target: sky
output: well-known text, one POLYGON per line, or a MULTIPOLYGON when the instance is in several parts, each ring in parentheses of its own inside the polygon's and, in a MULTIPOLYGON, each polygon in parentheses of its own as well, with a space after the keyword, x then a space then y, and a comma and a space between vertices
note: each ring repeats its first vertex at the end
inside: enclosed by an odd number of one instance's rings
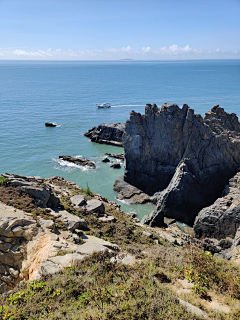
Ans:
POLYGON ((240 59, 240 0, 0 0, 0 60, 119 60, 123 59, 146 60, 216 59, 240 59))

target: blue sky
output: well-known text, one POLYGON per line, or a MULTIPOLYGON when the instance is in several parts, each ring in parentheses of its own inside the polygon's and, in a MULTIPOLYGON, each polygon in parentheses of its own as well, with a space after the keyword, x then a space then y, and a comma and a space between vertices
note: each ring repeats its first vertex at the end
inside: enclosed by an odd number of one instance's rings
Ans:
POLYGON ((138 60, 207 59, 240 58, 240 0, 119 0, 0 0, 0 60, 9 59, 20 60, 115 60, 127 58, 138 60))

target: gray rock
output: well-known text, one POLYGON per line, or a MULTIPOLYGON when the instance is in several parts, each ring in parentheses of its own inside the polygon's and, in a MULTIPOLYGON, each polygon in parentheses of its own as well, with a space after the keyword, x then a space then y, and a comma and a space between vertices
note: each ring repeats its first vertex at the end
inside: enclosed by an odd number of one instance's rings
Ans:
POLYGON ((238 228, 233 241, 233 246, 236 247, 240 245, 240 227, 238 228))
POLYGON ((170 105, 166 103, 160 109, 155 105, 146 105, 145 116, 134 112, 130 112, 130 118, 126 123, 125 132, 123 136, 123 143, 125 151, 125 164, 124 181, 151 195, 159 191, 157 210, 150 222, 151 226, 163 224, 163 219, 158 219, 158 215, 176 219, 192 226, 196 216, 201 209, 210 205, 220 196, 224 187, 230 178, 236 174, 240 165, 240 123, 236 121, 236 115, 226 113, 216 105, 203 119, 200 115, 194 114, 194 110, 184 104, 181 110, 176 104, 170 105), (222 122, 222 118, 228 120, 222 122), (231 131, 234 127, 235 132, 231 131))
POLYGON ((95 213, 97 212, 101 214, 103 214, 105 212, 105 208, 103 203, 100 200, 94 199, 87 201, 86 210, 89 212, 95 212, 95 213))
POLYGON ((117 199, 126 201, 127 202, 130 204, 141 204, 152 201, 151 200, 151 197, 150 197, 145 193, 141 190, 124 181, 124 180, 123 176, 121 176, 115 181, 114 186, 113 190, 118 192, 117 199))
POLYGON ((53 262, 48 260, 47 260, 45 261, 44 261, 41 265, 39 269, 39 271, 38 271, 40 276, 46 276, 58 273, 61 270, 59 266, 53 262))
POLYGON ((82 157, 81 158, 79 157, 75 157, 64 155, 60 156, 59 157, 59 158, 65 161, 67 161, 75 164, 81 166, 87 166, 91 168, 96 168, 96 166, 94 162, 86 158, 82 157))
POLYGON ((68 230, 74 231, 76 229, 87 229, 87 222, 83 219, 82 219, 75 215, 68 213, 70 212, 65 211, 61 211, 61 215, 58 219, 62 221, 68 230))
POLYGON ((229 185, 226 186, 222 197, 216 200, 212 205, 201 210, 196 219, 194 225, 194 231, 197 238, 209 237, 219 239, 224 239, 227 237, 234 238, 240 225, 240 172, 238 172, 233 178, 229 180, 229 185))
POLYGON ((42 227, 50 229, 54 229, 55 225, 54 221, 49 219, 39 219, 39 222, 41 226, 42 227))
POLYGON ((47 259, 47 261, 49 261, 55 263, 56 265, 60 265, 62 267, 66 267, 72 265, 75 261, 79 261, 83 259, 84 257, 85 256, 77 253, 71 253, 61 256, 52 257, 47 259))
POLYGON ((93 253, 94 252, 107 251, 111 251, 110 249, 103 245, 99 243, 92 242, 88 242, 84 244, 77 247, 76 253, 78 253, 84 255, 89 255, 93 253))
POLYGON ((92 127, 92 128, 88 130, 88 132, 84 134, 85 136, 90 138, 92 142, 94 142, 112 145, 118 146, 122 146, 122 136, 124 132, 125 128, 125 124, 121 123, 105 123, 101 124, 97 127, 92 127))
POLYGON ((128 253, 121 253, 116 256, 117 257, 112 257, 110 260, 110 262, 115 263, 121 263, 125 265, 130 265, 134 263, 135 261, 135 257, 132 255, 128 253))
POLYGON ((20 236, 24 233, 24 229, 23 231, 21 230, 23 227, 31 225, 36 223, 36 221, 34 220, 27 219, 23 218, 19 218, 10 217, 0 220, 0 233, 1 235, 9 237, 13 237, 15 231, 16 235, 14 236, 20 236))
POLYGON ((106 216, 108 217, 102 217, 98 218, 99 221, 108 223, 109 222, 115 222, 116 218, 115 220, 115 217, 111 216, 106 216))
POLYGON ((11 185, 14 186, 37 186, 37 183, 24 181, 18 180, 11 180, 11 185))
POLYGON ((70 198, 70 199, 73 205, 74 205, 78 207, 84 205, 86 202, 86 196, 84 195, 76 195, 70 198))
POLYGON ((179 298, 177 298, 180 304, 184 306, 188 312, 189 312, 205 319, 209 319, 209 316, 208 318, 207 314, 197 307, 187 302, 182 300, 179 298))
POLYGON ((46 206, 48 201, 50 197, 50 192, 47 190, 41 187, 37 188, 39 187, 23 186, 22 187, 23 191, 28 194, 32 195, 35 199, 39 199, 41 203, 42 206, 46 206))

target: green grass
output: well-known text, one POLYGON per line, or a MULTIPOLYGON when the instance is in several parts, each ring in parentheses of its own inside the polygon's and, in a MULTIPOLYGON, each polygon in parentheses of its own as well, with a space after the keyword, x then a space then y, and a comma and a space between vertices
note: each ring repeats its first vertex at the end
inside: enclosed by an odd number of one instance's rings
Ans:
POLYGON ((94 194, 91 190, 88 184, 88 181, 87 183, 87 188, 85 188, 81 187, 83 193, 89 195, 89 196, 93 196, 94 194))
POLYGON ((10 183, 9 182, 5 177, 1 176, 0 177, 0 185, 5 186, 6 186, 10 183))

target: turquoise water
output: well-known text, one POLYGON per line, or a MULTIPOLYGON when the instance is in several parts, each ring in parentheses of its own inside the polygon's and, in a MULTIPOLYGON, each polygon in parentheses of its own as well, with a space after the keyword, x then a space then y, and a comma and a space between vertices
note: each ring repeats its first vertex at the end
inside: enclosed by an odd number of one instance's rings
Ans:
MULTIPOLYGON (((75 182, 80 186, 86 187, 87 182, 92 190, 114 201, 117 194, 112 190, 115 179, 123 173, 123 169, 110 169, 108 164, 101 163, 105 152, 115 153, 122 152, 122 148, 91 143, 83 134, 91 127, 104 122, 125 122, 131 109, 144 114, 145 103, 155 103, 159 106, 165 102, 176 103, 180 106, 186 103, 202 115, 217 103, 227 111, 236 113, 240 118, 240 60, 213 61, 138 62, 132 61, 106 62, 40 62, 0 61, 0 173, 5 172, 27 175, 39 175, 45 177, 58 175, 75 182), (58 161, 58 155, 80 155, 93 159, 97 164, 97 170, 80 168, 58 161), (96 109, 96 103, 110 102, 114 106, 110 109, 96 109), (55 122, 61 126, 54 128, 46 128, 44 122, 55 122)), ((122 204, 122 209, 128 212, 136 212, 140 218, 153 210, 153 205, 130 205, 122 204)))

